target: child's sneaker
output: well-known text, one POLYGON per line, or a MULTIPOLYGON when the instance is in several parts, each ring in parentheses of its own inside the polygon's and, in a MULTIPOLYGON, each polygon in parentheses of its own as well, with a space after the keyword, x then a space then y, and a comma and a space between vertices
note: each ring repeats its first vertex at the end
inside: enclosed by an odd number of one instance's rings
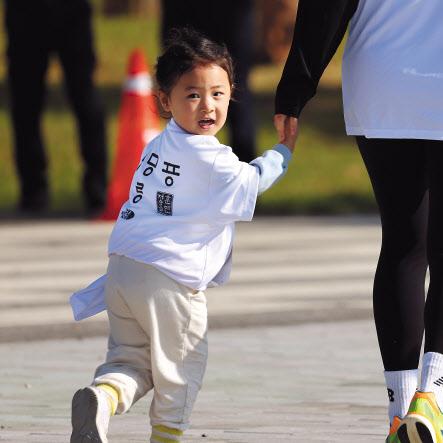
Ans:
POLYGON ((76 392, 72 401, 72 426, 73 430, 71 436, 70 443, 107 443, 108 441, 106 437, 111 411, 106 394, 96 387, 90 386, 76 392))
POLYGON ((412 400, 407 414, 399 426, 397 434, 401 443, 443 443, 443 416, 436 401, 435 396, 432 392, 425 393, 417 391, 412 400))
POLYGON ((396 416, 395 415, 392 425, 391 425, 388 437, 386 439, 385 443, 400 443, 400 441, 397 434, 398 434, 398 429, 401 422, 402 421, 400 417, 396 416))

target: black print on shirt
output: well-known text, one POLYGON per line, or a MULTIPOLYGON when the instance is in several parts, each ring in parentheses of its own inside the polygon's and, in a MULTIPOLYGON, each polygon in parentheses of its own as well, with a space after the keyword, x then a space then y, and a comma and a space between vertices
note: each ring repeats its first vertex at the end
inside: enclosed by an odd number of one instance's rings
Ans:
POLYGON ((135 215, 135 214, 132 210, 128 209, 125 209, 125 210, 121 212, 121 218, 127 220, 132 219, 135 215))
MULTIPOLYGON (((137 204, 141 202, 145 195, 146 191, 150 189, 147 178, 151 176, 151 175, 159 164, 164 166, 157 171, 157 178, 160 171, 166 175, 164 182, 167 187, 173 186, 175 178, 180 176, 180 165, 169 162, 159 158, 158 154, 152 152, 144 156, 137 168, 137 170, 141 169, 143 176, 137 175, 138 181, 133 185, 132 198, 132 203, 137 204)), ((164 215, 172 215, 172 208, 173 194, 157 191, 157 212, 164 215)), ((152 177, 156 177, 155 173, 152 177)))
POLYGON ((147 162, 148 166, 149 165, 143 172, 144 177, 145 176, 149 176, 157 166, 159 158, 159 157, 157 154, 153 153, 151 153, 151 155, 147 162))
MULTIPOLYGON (((176 172, 176 170, 180 169, 180 166, 165 161, 164 164, 167 167, 164 169, 162 169, 162 172, 176 176, 180 176, 180 173, 176 172)), ((173 178, 169 175, 165 180, 165 184, 169 187, 173 185, 173 178)))
POLYGON ((172 216, 172 207, 173 199, 174 195, 172 194, 166 193, 159 191, 157 191, 157 212, 164 215, 168 216, 172 216))
POLYGON ((144 184, 139 182, 137 182, 136 187, 135 185, 137 195, 132 200, 134 204, 138 203, 143 197, 143 192, 144 184))
POLYGON ((137 172, 138 170, 143 163, 146 157, 145 155, 141 160, 141 161, 137 168, 136 169, 137 172))

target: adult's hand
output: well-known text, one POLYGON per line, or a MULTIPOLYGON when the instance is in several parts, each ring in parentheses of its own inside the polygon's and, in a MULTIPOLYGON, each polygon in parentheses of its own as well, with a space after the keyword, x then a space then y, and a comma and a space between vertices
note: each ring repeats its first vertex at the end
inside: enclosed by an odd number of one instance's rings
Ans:
POLYGON ((274 124, 277 130, 278 135, 281 143, 287 140, 287 132, 288 128, 291 136, 295 136, 297 139, 299 130, 298 127, 298 119, 284 114, 276 114, 274 117, 274 124))

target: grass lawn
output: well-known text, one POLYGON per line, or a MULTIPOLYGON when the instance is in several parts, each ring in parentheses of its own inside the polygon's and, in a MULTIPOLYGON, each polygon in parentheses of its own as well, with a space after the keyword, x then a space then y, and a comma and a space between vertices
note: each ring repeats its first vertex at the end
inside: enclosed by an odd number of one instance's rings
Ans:
MULTIPOLYGON (((282 181, 259 198, 258 209, 259 213, 335 213, 374 212, 375 204, 368 178, 353 138, 346 136, 344 127, 340 81, 341 47, 328 68, 323 78, 317 95, 307 106, 300 119, 300 135, 289 171, 282 181)), ((48 95, 42 125, 48 156, 53 213, 82 213, 81 185, 82 166, 78 145, 76 125, 63 91, 62 76, 58 63, 55 59, 51 64, 48 74, 48 95)), ((96 48, 99 61, 96 77, 107 111, 108 143, 111 161, 109 166, 111 170, 117 123, 116 119, 120 101, 121 87, 125 74, 128 54, 135 47, 143 48, 152 67, 159 52, 159 21, 152 18, 106 18, 95 15, 96 48)), ((5 80, 6 59, 5 55, 6 35, 3 27, 0 37, 0 214, 10 214, 18 201, 18 184, 13 158, 12 134, 7 104, 7 88, 5 80)), ((257 138, 259 153, 273 146, 278 140, 273 125, 273 108, 274 92, 282 70, 282 66, 267 65, 254 67, 250 80, 254 95, 257 124, 257 138)), ((228 129, 223 129, 218 138, 223 142, 229 144, 228 129)))

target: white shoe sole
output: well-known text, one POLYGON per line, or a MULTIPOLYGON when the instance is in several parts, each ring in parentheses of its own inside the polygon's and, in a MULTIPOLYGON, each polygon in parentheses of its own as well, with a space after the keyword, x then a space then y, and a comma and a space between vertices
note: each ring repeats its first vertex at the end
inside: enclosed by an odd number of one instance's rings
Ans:
POLYGON ((98 399, 93 389, 91 388, 85 388, 76 392, 72 401, 72 426, 73 430, 71 436, 70 443, 107 443, 108 441, 104 431, 99 423, 98 404, 98 399))
POLYGON ((443 440, 438 440, 432 422, 421 414, 409 414, 404 417, 398 431, 398 437, 401 443, 438 443, 443 440))

